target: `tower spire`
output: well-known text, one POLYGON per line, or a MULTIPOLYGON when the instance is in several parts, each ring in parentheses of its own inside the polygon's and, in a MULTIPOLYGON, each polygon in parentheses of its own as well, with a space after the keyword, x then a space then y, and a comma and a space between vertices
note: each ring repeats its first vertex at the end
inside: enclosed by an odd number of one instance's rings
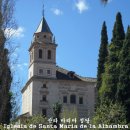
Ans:
POLYGON ((44 18, 44 3, 43 1, 43 5, 42 9, 43 7, 42 11, 42 15, 44 18))

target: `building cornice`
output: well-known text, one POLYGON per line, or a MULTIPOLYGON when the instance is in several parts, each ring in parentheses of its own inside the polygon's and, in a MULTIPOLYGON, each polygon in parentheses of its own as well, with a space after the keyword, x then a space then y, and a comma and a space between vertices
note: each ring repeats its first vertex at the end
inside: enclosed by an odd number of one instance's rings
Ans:
POLYGON ((21 92, 23 93, 25 89, 26 91, 26 89, 31 82, 35 80, 47 80, 60 81, 73 82, 78 82, 91 83, 96 83, 97 81, 97 79, 95 78, 91 78, 83 77, 79 76, 83 79, 81 80, 68 80, 53 78, 47 78, 40 76, 35 76, 31 77, 27 82, 26 85, 22 88, 21 92))

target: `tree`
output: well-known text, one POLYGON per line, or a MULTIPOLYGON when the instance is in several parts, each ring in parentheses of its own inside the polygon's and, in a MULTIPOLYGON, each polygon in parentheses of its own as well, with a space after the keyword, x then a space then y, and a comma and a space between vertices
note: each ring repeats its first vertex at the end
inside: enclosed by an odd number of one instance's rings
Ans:
POLYGON ((127 122, 129 122, 130 124, 130 27, 128 27, 124 43, 121 53, 120 62, 120 70, 121 70, 120 72, 119 83, 117 91, 117 97, 118 101, 120 101, 126 108, 126 112, 127 122))
POLYGON ((14 1, 12 0, 0 0, 0 123, 4 123, 8 124, 10 122, 12 106, 11 107, 11 102, 12 94, 10 92, 11 84, 12 80, 12 76, 9 64, 9 56, 8 58, 9 52, 5 45, 6 45, 8 39, 7 38, 4 31, 13 27, 14 27, 13 13, 14 5, 13 7, 14 1))
POLYGON ((117 87, 119 83, 120 69, 119 60, 120 62, 120 55, 123 45, 123 41, 125 37, 124 28, 123 29, 122 18, 120 12, 118 12, 116 17, 116 21, 114 25, 113 33, 113 37, 111 41, 111 43, 109 47, 109 53, 108 60, 105 66, 105 72, 103 76, 102 86, 99 91, 100 97, 105 98, 105 97, 110 99, 114 101, 116 100, 116 97, 117 87))
MULTIPOLYGON (((69 109, 65 107, 64 106, 63 111, 61 114, 61 119, 70 119, 68 118, 73 119, 75 119, 75 121, 70 120, 70 122, 62 122, 62 124, 67 125, 73 125, 71 124, 76 125, 78 126, 79 122, 78 113, 77 109, 74 107, 70 109, 69 109)), ((77 130, 77 128, 71 128, 71 130, 77 130)), ((62 130, 69 130, 66 128, 62 128, 62 130)))
POLYGON ((109 0, 102 0, 100 1, 104 4, 107 4, 109 0))
POLYGON ((2 123, 6 123, 8 124, 10 120, 11 116, 12 107, 11 106, 11 98, 12 96, 10 92, 10 88, 12 80, 11 72, 8 64, 8 50, 6 49, 4 49, 3 57, 1 57, 2 61, 1 69, 2 71, 0 77, 1 80, 0 85, 1 86, 0 91, 0 96, 1 94, 0 99, 1 97, 0 104, 1 104, 0 107, 1 105, 0 113, 1 117, 0 115, 0 122, 2 123))
MULTIPOLYGON (((100 124, 105 124, 110 125, 114 124, 112 125, 118 124, 123 125, 125 124, 126 126, 126 119, 125 110, 124 106, 121 106, 123 105, 117 102, 114 103, 109 100, 105 100, 105 101, 101 103, 99 107, 97 109, 95 113, 95 115, 93 119, 92 120, 92 124, 95 124, 97 126, 100 124)), ((103 130, 102 127, 101 129, 97 129, 99 130, 103 130)), ((117 128, 116 130, 118 130, 117 128)))
MULTIPOLYGON (((43 130, 43 128, 39 128, 39 124, 45 124, 43 125, 48 124, 47 119, 48 118, 46 118, 41 115, 34 115, 31 117, 26 118, 28 119, 22 119, 24 120, 20 123, 26 124, 28 126, 27 130, 39 130, 39 129, 43 130), (36 125, 36 128, 29 128, 29 127, 31 124, 36 125)), ((45 128, 44 130, 46 130, 45 128)), ((53 129, 52 128, 52 130, 53 130, 53 129)))
POLYGON ((57 126, 57 130, 59 129, 60 119, 60 115, 62 107, 62 105, 61 104, 57 102, 57 104, 56 102, 53 106, 54 120, 56 118, 58 120, 56 124, 57 126))
POLYGON ((97 77, 97 87, 98 91, 101 86, 102 82, 102 75, 105 71, 105 64, 107 60, 108 52, 108 42, 107 29, 105 21, 104 21, 102 26, 101 37, 101 42, 99 52, 98 66, 97 77))
MULTIPOLYGON (((47 125, 50 125, 48 119, 44 116, 40 114, 35 115, 29 116, 25 115, 19 116, 19 117, 11 122, 10 125, 12 124, 13 126, 17 125, 17 126, 22 124, 25 125, 23 129, 22 127, 21 129, 26 130, 45 130, 49 129, 45 127, 47 127, 47 125)), ((10 130, 14 130, 15 128, 8 128, 10 130)), ((7 129, 0 129, 1 130, 5 130, 7 129)), ((52 127, 51 130, 54 130, 52 127)), ((16 128, 17 129, 18 129, 20 128, 16 128)), ((1 125, 0 127, 1 128, 1 125)))

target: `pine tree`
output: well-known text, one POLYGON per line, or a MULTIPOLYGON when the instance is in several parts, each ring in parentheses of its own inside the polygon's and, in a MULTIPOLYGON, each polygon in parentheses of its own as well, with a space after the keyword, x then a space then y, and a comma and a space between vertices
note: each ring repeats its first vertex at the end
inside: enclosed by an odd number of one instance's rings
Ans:
POLYGON ((98 66, 97 77, 97 87, 98 91, 101 86, 102 82, 102 75, 105 71, 105 64, 107 59, 108 53, 108 42, 107 29, 105 21, 104 21, 102 26, 101 37, 101 42, 99 52, 98 66))
POLYGON ((100 90, 100 96, 107 98, 108 98, 114 101, 116 100, 116 96, 117 88, 119 82, 120 68, 119 62, 120 60, 120 56, 121 50, 123 46, 123 41, 125 37, 124 28, 123 29, 122 18, 120 12, 118 12, 116 17, 116 21, 114 25, 113 33, 113 37, 111 43, 109 47, 109 54, 107 63, 105 67, 105 73, 103 77, 103 81, 102 86, 100 90))
POLYGON ((127 120, 130 124, 130 27, 128 27, 127 32, 123 46, 121 54, 120 63, 120 68, 121 72, 120 70, 119 86, 117 92, 117 97, 118 101, 120 101, 126 108, 126 114, 127 120))

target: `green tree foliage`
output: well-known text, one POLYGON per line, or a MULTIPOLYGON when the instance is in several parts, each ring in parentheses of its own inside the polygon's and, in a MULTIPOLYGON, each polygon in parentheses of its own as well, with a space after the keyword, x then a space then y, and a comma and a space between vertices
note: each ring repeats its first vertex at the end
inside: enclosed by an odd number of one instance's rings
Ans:
POLYGON ((103 77, 103 82, 102 86, 99 91, 100 91, 100 96, 104 98, 106 97, 109 98, 114 101, 116 100, 116 95, 117 87, 119 82, 120 68, 119 62, 120 60, 120 55, 123 45, 123 41, 125 37, 124 28, 123 29, 122 18, 120 12, 118 12, 116 17, 116 21, 114 25, 113 33, 113 37, 111 43, 109 47, 109 53, 108 60, 105 67, 105 73, 103 77))
POLYGON ((120 60, 120 70, 121 70, 120 72, 119 83, 117 91, 117 97, 118 101, 120 101, 124 106, 125 104, 126 109, 126 113, 127 121, 130 122, 130 27, 128 27, 127 32, 123 46, 121 53, 120 60))
POLYGON ((62 109, 62 105, 58 102, 54 104, 53 103, 53 108, 54 118, 58 118, 56 119, 58 120, 56 124, 53 125, 57 125, 57 130, 59 129, 60 119, 60 114, 62 109))
POLYGON ((10 90, 11 86, 12 78, 11 72, 9 64, 9 59, 8 54, 9 54, 8 50, 5 46, 5 45, 7 41, 7 37, 5 36, 5 32, 4 32, 6 28, 10 28, 14 26, 14 21, 12 20, 13 10, 13 0, 0 0, 0 123, 4 123, 8 124, 10 122, 12 106, 11 105, 11 101, 12 93, 11 95, 10 90))
POLYGON ((0 63, 2 68, 0 68, 1 69, 0 78, 1 82, 0 80, 0 116, 1 114, 0 119, 0 123, 4 123, 8 124, 10 121, 12 108, 11 104, 11 100, 12 94, 11 96, 10 90, 12 79, 10 68, 8 64, 9 60, 8 62, 8 51, 7 49, 3 49, 5 50, 2 52, 4 52, 2 57, 1 58, 1 63, 0 63))
MULTIPOLYGON (((39 124, 47 124, 47 119, 41 115, 35 115, 31 117, 30 117, 25 120, 22 121, 24 121, 24 125, 25 123, 28 127, 27 130, 35 130, 39 128, 39 124), (29 127, 31 124, 36 125, 36 128, 29 128, 29 127)), ((43 130, 43 129, 42 128, 42 130, 43 130)))
MULTIPOLYGON (((62 124, 67 125, 73 125, 71 124, 76 125, 78 125, 79 122, 78 113, 77 109, 75 107, 71 109, 69 109, 65 107, 64 106, 63 111, 61 114, 61 119, 70 119, 68 118, 72 119, 76 119, 76 122, 73 121, 73 123, 71 119, 70 122, 62 122, 62 124)), ((71 128, 71 130, 77 130, 77 128, 71 128)), ((67 128, 62 128, 63 130, 67 130, 67 128)))
POLYGON ((127 98, 129 94, 130 96, 130 91, 127 91, 130 89, 127 89, 130 85, 127 80, 129 80, 129 76, 130 74, 128 74, 130 66, 128 63, 129 63, 130 58, 129 49, 128 49, 130 45, 127 45, 129 40, 128 35, 130 33, 128 30, 127 34, 126 39, 125 38, 124 28, 123 27, 121 14, 118 11, 116 18, 115 25, 114 23, 113 36, 111 42, 108 49, 109 49, 109 52, 106 64, 105 65, 105 71, 102 75, 102 84, 99 90, 100 104, 97 106, 95 115, 93 119, 93 122, 98 125, 99 124, 124 124, 129 123, 126 119, 128 118, 128 114, 127 112, 129 111, 125 104, 127 103, 125 102, 129 102, 129 99, 123 98, 126 96, 127 98), (128 67, 126 67, 127 65, 128 64, 128 67), (122 103, 121 101, 122 99, 122 103))
MULTIPOLYGON (((49 124, 49 123, 47 119, 48 118, 46 118, 39 114, 40 115, 34 115, 29 117, 25 116, 22 116, 16 119, 12 122, 10 122, 9 127, 11 128, 7 128, 7 129, 12 130, 16 129, 31 130, 47 130, 47 129, 45 126, 50 125, 49 124), (42 125, 46 125, 44 126, 42 125), (10 127, 12 126, 12 128, 10 127), (21 127, 23 128, 20 128, 21 127)), ((0 130, 6 130, 1 124, 0 126, 0 130)), ((52 127, 51 130, 54 130, 52 127)))
POLYGON ((125 109, 120 103, 116 102, 114 103, 109 100, 105 100, 104 103, 103 101, 101 105, 100 103, 100 105, 97 109, 94 117, 92 121, 92 124, 95 124, 97 126, 100 124, 107 124, 109 125, 114 124, 112 125, 116 124, 119 124, 126 125, 126 122, 125 109))
POLYGON ((98 91, 101 86, 102 82, 102 75, 105 71, 105 64, 107 60, 108 52, 108 42, 107 29, 105 21, 102 26, 101 37, 101 42, 99 52, 98 66, 97 77, 97 87, 98 91))
POLYGON ((0 130, 8 130, 6 129, 5 129, 0 123, 0 130))

